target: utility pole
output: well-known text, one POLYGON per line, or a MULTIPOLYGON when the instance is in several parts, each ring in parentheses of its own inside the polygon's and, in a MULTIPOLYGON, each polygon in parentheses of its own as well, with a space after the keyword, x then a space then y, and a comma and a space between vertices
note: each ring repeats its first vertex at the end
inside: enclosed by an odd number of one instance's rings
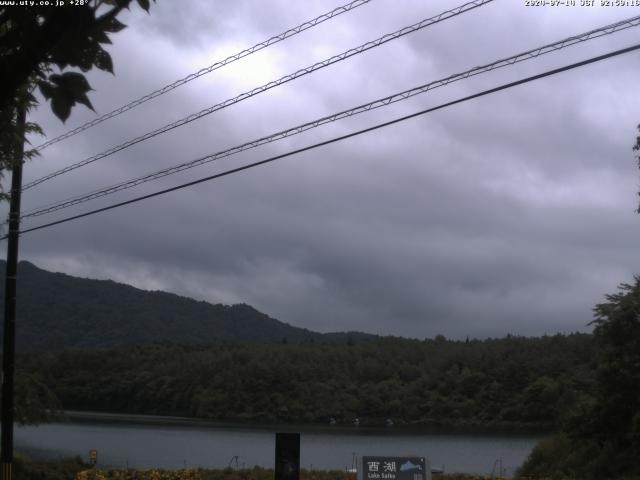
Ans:
POLYGON ((2 470, 2 480, 12 480, 13 476, 12 466, 13 460, 14 386, 15 358, 15 328, 16 306, 16 289, 21 196, 26 110, 25 106, 19 106, 17 112, 17 133, 22 140, 17 149, 12 171, 7 256, 5 281, 3 360, 1 420, 0 459, 2 470))

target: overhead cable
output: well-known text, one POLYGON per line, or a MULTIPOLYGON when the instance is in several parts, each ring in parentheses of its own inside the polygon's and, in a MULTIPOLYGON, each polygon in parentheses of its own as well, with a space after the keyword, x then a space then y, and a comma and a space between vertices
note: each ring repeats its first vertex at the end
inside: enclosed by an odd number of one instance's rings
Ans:
POLYGON ((564 39, 560 41, 527 51, 481 66, 459 73, 355 107, 284 130, 211 154, 98 190, 45 206, 37 207, 22 214, 22 219, 43 215, 81 203, 108 195, 140 185, 144 183, 170 175, 251 149, 269 143, 301 133, 319 126, 395 103, 466 78, 484 73, 530 59, 608 34, 632 27, 640 25, 640 16, 635 17, 564 39))
POLYGON ((309 66, 270 82, 181 119, 123 143, 107 150, 28 183, 23 186, 22 191, 26 190, 53 178, 114 154, 134 145, 189 123, 271 89, 311 73, 399 38, 464 13, 493 1, 494 0, 474 0, 460 6, 383 36, 309 66))
POLYGON ((333 18, 370 2, 372 0, 354 0, 319 16, 261 42, 210 65, 186 76, 172 83, 143 96, 107 113, 44 143, 36 147, 36 150, 42 150, 51 145, 73 136, 121 114, 187 83, 220 68, 300 33, 333 18))
MULTIPOLYGON (((438 110, 530 82, 583 66, 594 63, 640 49, 640 43, 632 46, 548 71, 512 82, 433 107, 347 134, 259 161, 238 167, 176 186, 83 213, 26 229, 19 232, 22 234, 50 227, 127 205, 199 184, 246 170, 287 157, 334 143, 417 117, 438 110)), ((6 234, 0 240, 7 238, 6 234)))

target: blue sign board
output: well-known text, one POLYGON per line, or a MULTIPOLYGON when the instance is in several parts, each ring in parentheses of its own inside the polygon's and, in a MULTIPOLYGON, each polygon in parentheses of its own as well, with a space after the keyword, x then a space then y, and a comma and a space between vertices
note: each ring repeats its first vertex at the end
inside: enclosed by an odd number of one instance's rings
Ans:
POLYGON ((428 480, 430 477, 426 470, 424 457, 398 457, 376 456, 362 456, 362 475, 361 480, 428 480))

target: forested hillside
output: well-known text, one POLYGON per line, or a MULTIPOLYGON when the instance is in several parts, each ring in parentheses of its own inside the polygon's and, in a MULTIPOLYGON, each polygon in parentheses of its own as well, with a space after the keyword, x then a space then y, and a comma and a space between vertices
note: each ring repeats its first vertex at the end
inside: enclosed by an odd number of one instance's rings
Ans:
MULTIPOLYGON (((361 340, 375 336, 355 332, 322 334, 287 324, 270 317, 245 304, 232 305, 213 304, 159 291, 146 291, 111 281, 86 279, 43 270, 28 262, 19 263, 19 286, 17 312, 17 345, 19 350, 58 350, 70 347, 107 347, 168 341, 184 344, 203 344, 218 340, 268 342, 315 340, 343 342, 349 337, 361 340)), ((6 262, 0 261, 0 288, 4 288, 4 273, 6 262)), ((5 300, 0 295, 0 310, 5 300)))
POLYGON ((537 338, 509 337, 495 340, 456 342, 439 339, 422 341, 388 338, 353 344, 219 344, 207 346, 162 345, 123 347, 107 350, 73 350, 51 354, 24 355, 18 361, 23 368, 36 373, 59 397, 65 409, 188 416, 227 421, 328 423, 331 417, 344 424, 358 417, 364 425, 382 425, 388 417, 396 424, 459 426, 508 426, 548 428, 555 426, 561 417, 578 399, 589 395, 594 368, 591 336, 582 334, 537 338))
POLYGON ((59 398, 64 409, 189 416, 226 421, 327 423, 333 418, 337 423, 350 424, 358 417, 363 425, 383 425, 389 417, 396 425, 554 427, 575 402, 591 397, 595 365, 592 336, 581 334, 535 338, 508 337, 494 340, 448 341, 442 337, 421 341, 353 333, 321 334, 282 323, 246 305, 214 305, 163 292, 148 292, 110 281, 88 280, 42 270, 27 262, 20 263, 18 342, 24 354, 16 362, 33 384, 46 386, 59 398))

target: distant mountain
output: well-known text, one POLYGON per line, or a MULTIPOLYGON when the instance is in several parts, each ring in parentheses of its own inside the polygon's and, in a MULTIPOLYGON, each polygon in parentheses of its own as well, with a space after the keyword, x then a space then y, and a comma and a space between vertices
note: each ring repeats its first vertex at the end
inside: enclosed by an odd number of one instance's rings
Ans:
MULTIPOLYGON (((204 344, 219 341, 260 342, 270 343, 287 341, 291 343, 310 342, 345 343, 350 340, 361 341, 376 336, 357 332, 321 334, 276 320, 246 304, 229 305, 213 304, 161 291, 146 291, 108 280, 94 280, 45 271, 26 261, 21 261, 18 267, 17 348, 22 351, 45 350, 58 350, 69 347, 104 347, 165 342, 181 344, 204 344)), ((3 293, 6 262, 0 261, 0 285, 3 293)), ((4 294, 0 298, 0 308, 4 308, 4 294)))

